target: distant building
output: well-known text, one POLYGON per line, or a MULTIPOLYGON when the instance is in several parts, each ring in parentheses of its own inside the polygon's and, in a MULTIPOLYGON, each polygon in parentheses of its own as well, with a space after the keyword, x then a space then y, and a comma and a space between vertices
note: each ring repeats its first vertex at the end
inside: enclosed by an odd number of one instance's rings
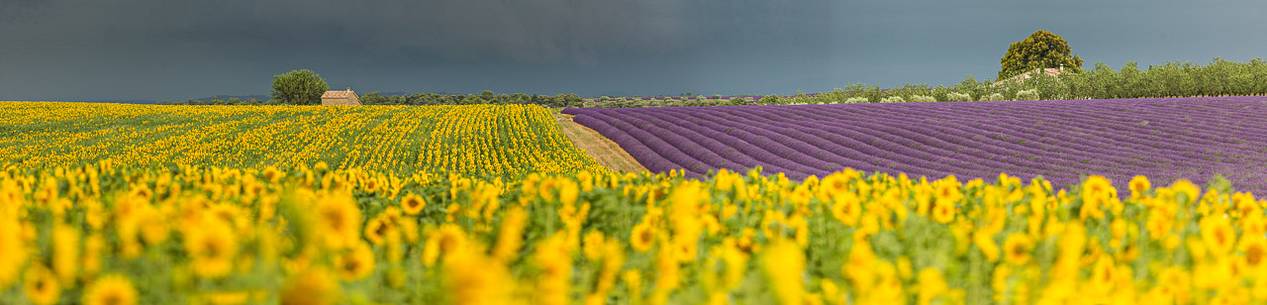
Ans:
POLYGON ((321 96, 322 106, 357 106, 362 105, 356 93, 350 89, 344 90, 337 90, 327 91, 321 96))
POLYGON ((1065 68, 1062 66, 1058 68, 1048 68, 1036 69, 1011 77, 1007 79, 998 81, 993 84, 997 86, 1004 83, 1016 83, 1023 82, 1031 78, 1035 77, 1035 75, 1040 73, 1044 74, 1048 76, 1058 76, 1065 73, 1065 68))

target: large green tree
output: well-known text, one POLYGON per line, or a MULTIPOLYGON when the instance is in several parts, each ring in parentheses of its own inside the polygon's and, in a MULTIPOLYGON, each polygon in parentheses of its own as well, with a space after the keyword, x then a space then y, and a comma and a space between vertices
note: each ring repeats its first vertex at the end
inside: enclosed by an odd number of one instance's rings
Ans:
POLYGON ((1012 43, 1001 60, 1001 69, 997 75, 1000 80, 1041 68, 1063 68, 1072 72, 1080 72, 1083 61, 1079 56, 1073 55, 1068 43, 1060 36, 1044 30, 1038 30, 1023 40, 1012 43))
POLYGON ((272 98, 283 103, 290 104, 319 104, 323 93, 329 89, 328 84, 317 74, 310 70, 303 69, 299 70, 293 70, 286 73, 274 76, 273 85, 272 98))

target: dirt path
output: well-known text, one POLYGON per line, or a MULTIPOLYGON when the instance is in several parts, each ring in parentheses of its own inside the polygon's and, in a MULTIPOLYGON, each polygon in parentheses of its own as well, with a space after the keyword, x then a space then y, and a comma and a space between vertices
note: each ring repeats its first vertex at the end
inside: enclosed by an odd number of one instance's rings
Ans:
POLYGON ((594 130, 574 122, 571 115, 556 113, 556 118, 563 132, 573 143, 593 157, 602 165, 615 170, 625 172, 631 172, 648 171, 640 164, 617 144, 594 130))

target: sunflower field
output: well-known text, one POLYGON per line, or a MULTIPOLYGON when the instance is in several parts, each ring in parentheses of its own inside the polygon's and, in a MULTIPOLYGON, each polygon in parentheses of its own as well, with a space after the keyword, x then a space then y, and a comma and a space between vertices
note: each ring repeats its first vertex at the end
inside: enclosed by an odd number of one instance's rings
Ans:
POLYGON ((1230 304, 1267 302, 1263 201, 1216 182, 1204 189, 1182 180, 1167 186, 1152 186, 1146 177, 1135 177, 1121 194, 1105 177, 1092 176, 1067 191, 1040 179, 1024 181, 1001 174, 995 183, 949 177, 937 180, 846 170, 795 182, 783 176, 722 171, 705 179, 688 179, 677 173, 654 175, 580 172, 561 175, 531 173, 514 182, 419 174, 385 181, 370 170, 315 165, 292 170, 219 168, 134 169, 105 162, 50 170, 6 169, 0 180, 0 303, 118 305, 145 304, 1048 304, 1230 304))
POLYGON ((1216 178, 1203 187, 1185 180, 1155 186, 1142 175, 1117 184, 1102 176, 1088 176, 1065 188, 1038 177, 1027 181, 1003 173, 992 179, 929 178, 845 170, 797 179, 776 173, 719 171, 708 175, 624 173, 603 169, 561 135, 550 110, 538 106, 502 105, 395 107, 222 106, 218 107, 48 103, 13 103, 0 105, 0 222, 0 304, 132 305, 137 304, 796 304, 1253 304, 1267 302, 1267 203, 1216 178))
POLYGON ((69 168, 104 161, 133 168, 173 168, 181 166, 247 168, 273 165, 281 169, 296 169, 322 162, 336 169, 353 168, 406 176, 413 172, 450 173, 473 177, 514 179, 530 172, 569 173, 584 170, 597 172, 602 169, 594 160, 574 146, 559 130, 550 109, 534 105, 386 106, 358 107, 284 106, 208 106, 19 102, 0 102, 0 163, 10 168, 39 169, 69 168))

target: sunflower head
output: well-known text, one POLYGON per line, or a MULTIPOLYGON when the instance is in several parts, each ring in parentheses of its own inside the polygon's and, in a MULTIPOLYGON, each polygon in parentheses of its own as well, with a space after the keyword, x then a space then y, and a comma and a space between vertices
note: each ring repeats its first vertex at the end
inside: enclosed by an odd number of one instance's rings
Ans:
POLYGON ((443 253, 452 253, 466 247, 466 237, 461 228, 455 225, 447 224, 441 226, 435 237, 438 241, 437 243, 439 250, 443 253))
POLYGON ((1147 191, 1151 188, 1151 184, 1147 177, 1143 176, 1134 176, 1129 183, 1129 188, 1132 192, 1131 197, 1135 199, 1142 197, 1143 193, 1147 191))
POLYGON ((80 236, 78 230, 68 225, 60 224, 56 224, 52 232, 53 250, 52 266, 54 271, 62 281, 70 283, 77 276, 80 253, 80 236))
POLYGON ((89 285, 84 292, 82 302, 86 305, 132 305, 137 304, 138 294, 135 288, 129 279, 121 275, 107 275, 98 279, 89 285))
POLYGON ((379 245, 386 241, 390 241, 394 238, 399 238, 396 226, 385 213, 380 215, 368 221, 366 225, 364 234, 366 238, 375 245, 379 245))
POLYGON ((846 192, 834 197, 834 204, 831 209, 834 217, 839 221, 849 226, 853 226, 856 225, 861 214, 861 208, 860 201, 857 196, 852 193, 846 192))
POLYGON ((934 204, 932 212, 933 216, 933 219, 939 223, 945 224, 949 223, 953 221, 956 213, 956 209, 954 203, 942 200, 937 200, 934 204))
POLYGON ((333 276, 329 272, 322 269, 310 269, 291 276, 287 279, 280 292, 281 305, 321 305, 334 304, 340 295, 339 287, 333 276))
POLYGON ((228 275, 233 269, 233 259, 236 255, 238 250, 238 243, 237 238, 232 229, 224 222, 215 218, 203 222, 202 226, 191 228, 186 232, 185 241, 185 249, 189 254, 194 273, 200 277, 207 278, 220 278, 228 275))
POLYGON ((54 274, 42 265, 36 264, 29 268, 25 275, 24 291, 27 298, 34 304, 42 305, 53 304, 57 302, 59 298, 61 288, 57 279, 54 274))
POLYGON ((419 215, 427 203, 422 197, 411 193, 403 197, 400 202, 401 209, 408 215, 419 215))
POLYGON ((1117 269, 1111 257, 1107 255, 1102 255, 1095 263, 1092 270, 1092 278, 1090 279, 1094 287, 1111 287, 1121 275, 1118 274, 1117 269))
POLYGON ((350 196, 346 194, 340 195, 330 194, 322 197, 317 204, 318 227, 325 241, 325 245, 330 249, 342 249, 352 246, 360 239, 361 221, 361 212, 350 196))
POLYGON ((1004 251, 1006 261, 1018 266, 1026 264, 1030 258, 1030 253, 1033 243, 1026 235, 1018 233, 1012 233, 1007 236, 1004 242, 1004 251))
POLYGON ((340 278, 346 281, 354 281, 366 278, 374 269, 375 261, 373 252, 369 246, 364 243, 360 243, 349 251, 337 257, 335 262, 336 270, 340 278))
POLYGON ((838 172, 826 176, 821 181, 819 185, 819 189, 822 194, 829 198, 839 196, 845 194, 848 190, 850 179, 851 178, 843 173, 838 172))
POLYGON ((1234 229, 1226 218, 1216 217, 1212 217, 1201 220, 1200 228, 1202 240, 1210 254, 1220 257, 1225 254, 1231 251, 1237 238, 1236 233, 1234 229))
POLYGON ((632 248, 639 252, 644 252, 650 249, 655 239, 656 232, 652 226, 645 221, 634 226, 631 233, 630 242, 632 248))
POLYGON ((263 176, 265 180, 270 182, 275 183, 286 175, 284 173, 273 166, 268 166, 270 167, 265 168, 263 172, 263 176))
POLYGON ((1247 266, 1253 268, 1257 268, 1261 266, 1265 266, 1264 261, 1267 260, 1267 244, 1262 237, 1247 237, 1240 243, 1240 249, 1244 257, 1247 266))

